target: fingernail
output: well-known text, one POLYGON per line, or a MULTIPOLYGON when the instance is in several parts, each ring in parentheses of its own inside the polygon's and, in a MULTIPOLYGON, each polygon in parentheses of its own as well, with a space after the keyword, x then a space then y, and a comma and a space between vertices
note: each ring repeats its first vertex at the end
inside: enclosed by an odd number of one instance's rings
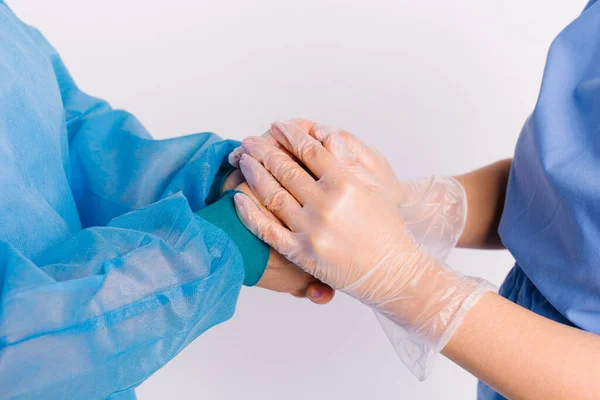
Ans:
POLYGON ((247 154, 243 154, 239 162, 239 167, 244 177, 251 188, 255 189, 258 182, 259 176, 259 168, 260 164, 251 156, 247 154))
POLYGON ((272 123, 271 128, 270 130, 273 137, 277 137, 277 136, 281 137, 282 135, 285 136, 283 131, 281 127, 280 126, 280 122, 277 121, 272 123))
POLYGON ((309 292, 308 296, 312 299, 319 299, 321 298, 323 293, 320 290, 316 289, 311 289, 309 292))
POLYGON ((240 170, 241 169, 243 173, 250 172, 252 167, 252 163, 250 162, 251 156, 246 153, 245 153, 243 154, 242 154, 239 162, 240 166, 240 170))
POLYGON ((228 161, 231 165, 236 166, 237 166, 242 154, 244 153, 244 150, 242 146, 238 146, 240 147, 237 147, 230 153, 228 157, 228 161))
POLYGON ((234 202, 237 208, 245 212, 247 212, 247 208, 246 197, 248 197, 244 194, 238 193, 233 196, 234 202))
POLYGON ((236 213, 242 223, 249 231, 258 236, 258 232, 255 219, 253 215, 255 211, 251 209, 252 206, 256 207, 256 210, 260 210, 252 200, 249 196, 244 193, 238 193, 233 196, 234 204, 235 202, 236 213))
POLYGON ((290 136, 286 130, 282 122, 278 121, 271 124, 271 131, 272 137, 280 144, 276 147, 284 147, 289 149, 294 146, 291 145, 292 141, 290 140, 290 136))
POLYGON ((261 138, 265 139, 268 143, 274 146, 278 147, 279 145, 278 143, 273 136, 273 135, 270 128, 269 130, 264 133, 261 137, 261 138))
POLYGON ((241 193, 236 193, 233 197, 234 201, 236 205, 241 207, 241 193))
POLYGON ((248 157, 246 153, 245 153, 241 155, 239 160, 238 162, 238 166, 245 178, 247 179, 246 175, 248 172, 248 168, 247 164, 248 157))
POLYGON ((292 143, 290 139, 293 131, 291 129, 290 124, 283 121, 276 121, 272 126, 272 133, 279 143, 286 142, 290 144, 292 143))
POLYGON ((295 124, 289 121, 279 121, 275 122, 275 124, 282 132, 282 133, 286 134, 287 132, 291 127, 292 126, 296 126, 295 124))

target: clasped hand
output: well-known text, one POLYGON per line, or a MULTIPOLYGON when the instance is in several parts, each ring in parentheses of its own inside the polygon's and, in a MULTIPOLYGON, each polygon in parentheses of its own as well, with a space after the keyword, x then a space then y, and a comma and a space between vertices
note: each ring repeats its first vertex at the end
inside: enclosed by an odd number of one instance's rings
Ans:
POLYGON ((237 164, 255 196, 273 215, 264 212, 248 197, 238 193, 234 198, 239 217, 249 230, 307 273, 333 288, 346 293, 374 309, 396 325, 388 335, 404 338, 395 347, 402 358, 418 377, 424 378, 430 367, 428 355, 437 353, 443 348, 470 307, 490 286, 484 282, 461 275, 444 265, 443 258, 456 243, 464 225, 466 208, 464 192, 454 180, 434 179, 404 183, 398 181, 383 157, 348 134, 333 128, 319 128, 305 121, 289 121, 274 123, 266 137, 250 137, 243 140, 242 147, 232 154, 230 161, 237 164), (422 233, 419 242, 410 231, 422 233), (409 228, 410 217, 416 222, 409 228), (428 242, 429 251, 421 243, 428 242))

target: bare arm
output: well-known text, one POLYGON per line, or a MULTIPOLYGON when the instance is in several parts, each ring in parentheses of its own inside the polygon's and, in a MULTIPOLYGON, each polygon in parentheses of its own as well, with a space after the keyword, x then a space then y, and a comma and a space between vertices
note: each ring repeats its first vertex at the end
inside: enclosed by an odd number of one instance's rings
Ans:
POLYGON ((516 399, 585 399, 600 398, 600 374, 598 364, 600 357, 600 336, 563 325, 535 314, 493 293, 489 292, 469 311, 465 319, 442 352, 447 357, 485 382, 507 398, 516 399))
POLYGON ((498 232, 498 226, 504 205, 507 184, 512 161, 511 159, 506 159, 466 174, 455 177, 463 186, 467 194, 467 200, 468 208, 466 225, 458 244, 458 247, 488 249, 496 249, 503 248, 498 232))

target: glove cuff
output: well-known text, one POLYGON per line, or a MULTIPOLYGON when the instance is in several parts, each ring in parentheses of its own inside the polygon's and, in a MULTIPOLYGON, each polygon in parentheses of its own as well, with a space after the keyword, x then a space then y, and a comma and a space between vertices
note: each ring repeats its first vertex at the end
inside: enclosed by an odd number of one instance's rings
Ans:
POLYGON ((433 176, 433 177, 407 182, 407 191, 414 193, 398 207, 405 221, 407 229, 412 233, 416 240, 438 259, 444 260, 459 241, 466 225, 467 213, 467 200, 466 193, 462 185, 455 178, 433 176))

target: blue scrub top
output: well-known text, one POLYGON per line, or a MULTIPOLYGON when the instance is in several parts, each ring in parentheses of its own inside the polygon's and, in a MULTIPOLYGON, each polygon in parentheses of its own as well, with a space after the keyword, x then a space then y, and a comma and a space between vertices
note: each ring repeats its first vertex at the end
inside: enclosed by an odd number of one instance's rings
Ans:
MULTIPOLYGON (((505 206, 499 230, 503 242, 515 258, 516 264, 500 289, 500 295, 538 314, 567 325, 600 334, 600 5, 594 0, 589 2, 583 13, 554 40, 549 52, 540 94, 534 111, 525 124, 517 144, 509 180, 505 206)), ((478 398, 482 400, 504 399, 485 384, 479 383, 478 398)))
POLYGON ((22 23, 0 0, 0 398, 21 399, 126 399, 134 397, 132 390, 204 331, 232 316, 245 272, 240 252, 226 233, 193 213, 218 198, 227 156, 237 144, 207 133, 160 141, 154 140, 135 117, 81 91, 75 84, 58 55, 37 30, 22 23))

